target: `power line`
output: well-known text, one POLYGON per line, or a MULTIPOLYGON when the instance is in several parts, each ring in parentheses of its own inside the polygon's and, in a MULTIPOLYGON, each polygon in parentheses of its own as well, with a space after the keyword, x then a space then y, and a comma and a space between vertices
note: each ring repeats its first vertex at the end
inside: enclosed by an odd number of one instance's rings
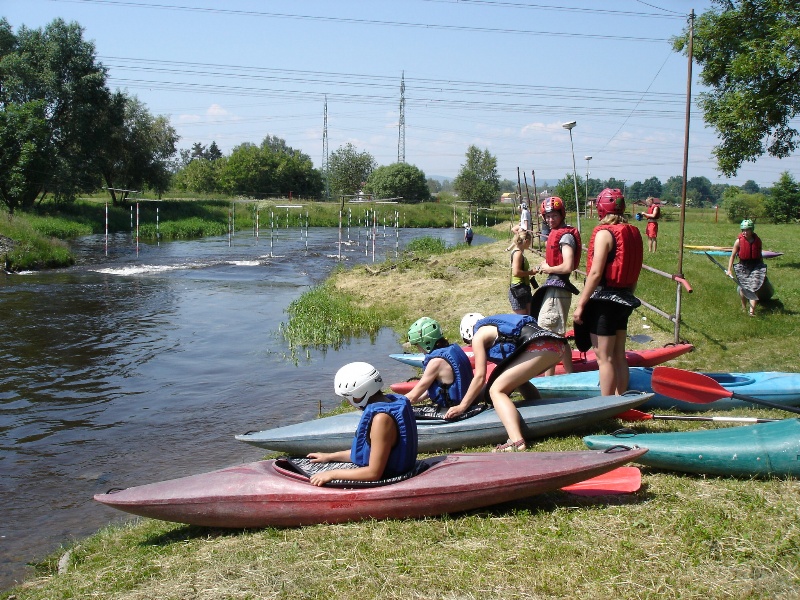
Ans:
POLYGON ((495 28, 453 25, 438 23, 421 23, 397 21, 386 21, 337 17, 264 12, 161 4, 152 4, 115 0, 50 0, 56 2, 82 3, 121 6, 133 8, 168 10, 209 14, 224 14, 237 16, 339 23, 370 26, 382 26, 434 30, 511 35, 561 37, 570 38, 655 43, 670 42, 666 39, 587 33, 581 33, 495 28))

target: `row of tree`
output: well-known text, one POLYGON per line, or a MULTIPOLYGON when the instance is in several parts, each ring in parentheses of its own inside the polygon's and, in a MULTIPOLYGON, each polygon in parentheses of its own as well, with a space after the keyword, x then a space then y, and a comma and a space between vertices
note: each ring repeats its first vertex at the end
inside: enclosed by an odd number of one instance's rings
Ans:
POLYGON ((166 191, 170 183, 172 158, 176 151, 177 134, 165 117, 151 115, 143 103, 121 91, 111 92, 107 86, 107 71, 97 60, 93 43, 83 40, 83 31, 78 24, 57 19, 42 29, 28 29, 22 25, 16 35, 5 18, 0 20, 0 173, 0 198, 10 211, 29 208, 50 194, 57 203, 72 202, 78 194, 108 187, 116 204, 119 190, 141 190, 146 186, 158 192, 166 191))

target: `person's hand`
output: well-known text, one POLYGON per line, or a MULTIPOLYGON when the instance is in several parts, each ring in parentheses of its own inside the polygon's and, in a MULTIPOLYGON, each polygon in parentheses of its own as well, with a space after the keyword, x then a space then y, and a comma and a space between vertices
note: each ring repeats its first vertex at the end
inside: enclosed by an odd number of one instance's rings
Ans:
POLYGON ((332 476, 333 471, 329 471, 327 472, 323 472, 317 473, 311 476, 310 481, 311 484, 317 486, 321 486, 328 482, 333 480, 335 476, 332 476))
POLYGON ((581 307, 577 307, 574 312, 573 315, 573 322, 576 324, 581 324, 583 323, 582 318, 583 308, 581 307))
POLYGON ((444 417, 445 420, 454 419, 458 417, 466 412, 466 407, 462 407, 460 404, 449 408, 444 417))
POLYGON ((329 457, 329 453, 309 453, 306 458, 312 459, 311 462, 314 463, 325 463, 330 461, 329 457))

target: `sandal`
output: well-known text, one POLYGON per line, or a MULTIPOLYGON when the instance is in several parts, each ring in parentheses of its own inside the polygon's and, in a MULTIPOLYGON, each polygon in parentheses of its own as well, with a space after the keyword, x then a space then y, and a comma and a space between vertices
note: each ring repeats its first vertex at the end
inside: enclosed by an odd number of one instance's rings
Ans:
POLYGON ((751 317, 755 317, 755 314, 754 309, 750 308, 749 312, 749 316, 751 317))
POLYGON ((492 453, 505 452, 509 452, 526 451, 525 439, 520 439, 513 443, 510 439, 504 444, 497 445, 493 450, 492 453))

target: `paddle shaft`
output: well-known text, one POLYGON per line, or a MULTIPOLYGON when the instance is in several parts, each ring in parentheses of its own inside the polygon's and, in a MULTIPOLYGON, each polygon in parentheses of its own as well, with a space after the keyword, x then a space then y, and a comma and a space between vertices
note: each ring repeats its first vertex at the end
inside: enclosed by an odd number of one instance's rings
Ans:
POLYGON ((623 420, 635 421, 644 420, 669 420, 692 421, 728 422, 751 423, 762 423, 776 421, 780 419, 767 419, 752 417, 728 417, 712 416, 680 415, 662 415, 647 413, 635 409, 631 409, 616 416, 623 420))
POLYGON ((737 285, 741 290, 744 297, 749 300, 757 300, 757 295, 753 292, 744 288, 741 284, 736 276, 732 274, 728 275, 727 269, 712 256, 707 252, 703 253, 728 276, 735 281, 737 285))

